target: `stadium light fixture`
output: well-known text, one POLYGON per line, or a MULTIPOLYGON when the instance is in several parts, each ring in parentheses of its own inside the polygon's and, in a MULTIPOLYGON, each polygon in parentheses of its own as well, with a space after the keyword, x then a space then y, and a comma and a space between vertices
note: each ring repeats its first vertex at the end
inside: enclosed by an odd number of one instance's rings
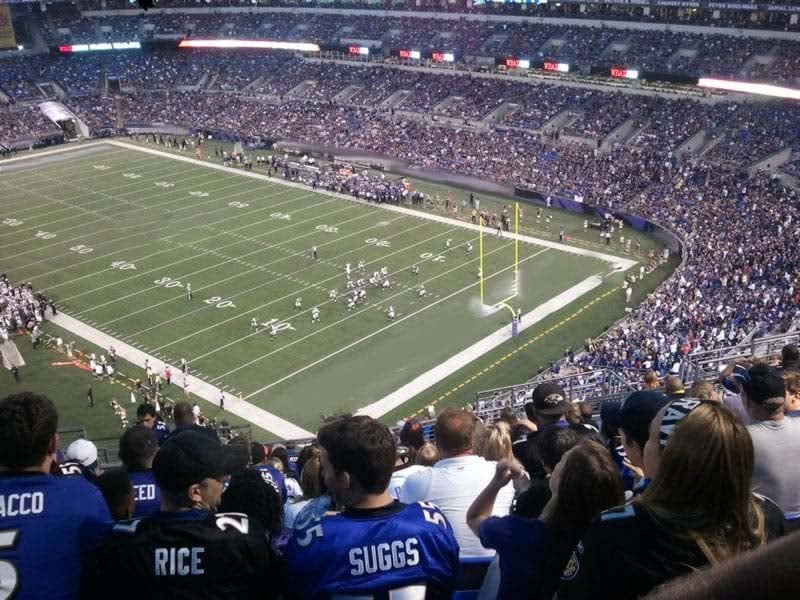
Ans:
POLYGON ((179 43, 179 48, 208 48, 231 49, 247 48, 252 49, 269 49, 288 50, 304 52, 319 52, 320 48, 318 44, 291 42, 248 40, 226 39, 201 40, 181 40, 179 43))
POLYGON ((786 87, 767 84, 751 83, 709 78, 700 78, 697 85, 700 87, 716 89, 753 94, 770 96, 788 99, 800 100, 800 90, 786 87))

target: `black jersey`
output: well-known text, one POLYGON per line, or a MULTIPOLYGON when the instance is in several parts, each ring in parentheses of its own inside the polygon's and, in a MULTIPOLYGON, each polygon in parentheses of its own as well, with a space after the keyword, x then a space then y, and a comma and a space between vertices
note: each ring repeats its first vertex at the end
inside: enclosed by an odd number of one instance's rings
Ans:
MULTIPOLYGON (((695 541, 661 521, 638 503, 633 503, 604 512, 594 521, 575 550, 561 577, 562 582, 558 596, 559 600, 569 599, 616 600, 635 599, 646 595, 657 586, 707 565, 708 560, 695 541)), ((783 535, 782 515, 775 505, 766 498, 756 495, 756 500, 764 514, 767 542, 783 535)))
POLYGON ((650 512, 636 503, 603 512, 592 524, 577 547, 562 574, 562 584, 559 590, 559 599, 625 600, 642 597, 662 583, 692 571, 707 564, 707 559, 695 542, 661 525, 650 512))
POLYGON ((117 524, 99 552, 96 581, 93 587, 97 598, 149 600, 195 600, 229 598, 240 600, 276 598, 280 592, 276 563, 263 530, 245 515, 237 513, 212 514, 204 511, 192 511, 173 513, 156 512, 152 517, 121 522, 117 524))

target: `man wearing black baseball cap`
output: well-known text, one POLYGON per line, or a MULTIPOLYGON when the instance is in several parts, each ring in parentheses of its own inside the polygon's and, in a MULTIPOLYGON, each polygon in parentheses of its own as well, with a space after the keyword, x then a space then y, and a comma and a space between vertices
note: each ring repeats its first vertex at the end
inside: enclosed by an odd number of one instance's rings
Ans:
POLYGON ((532 399, 533 416, 538 428, 535 432, 528 434, 526 442, 515 444, 513 448, 515 456, 523 465, 532 479, 543 479, 547 476, 536 446, 536 439, 541 432, 551 427, 568 427, 569 425, 565 417, 571 406, 562 387, 554 383, 547 382, 537 385, 533 392, 532 399))
POLYGON ((644 448, 649 438, 650 424, 658 413, 670 400, 665 394, 652 390, 642 390, 630 394, 619 406, 617 419, 626 456, 633 466, 642 470, 644 478, 637 483, 633 490, 635 496, 642 493, 654 474, 645 471, 644 448))
POLYGON ((800 419, 787 418, 783 412, 786 393, 784 380, 780 371, 765 364, 760 364, 750 368, 738 381, 741 388, 744 407, 753 421, 747 428, 753 441, 755 460, 752 480, 754 491, 768 497, 780 507, 786 518, 786 531, 800 529, 800 470, 796 458, 800 453, 800 419))
POLYGON ((240 447, 223 445, 197 431, 186 431, 168 438, 153 461, 153 472, 161 493, 161 510, 150 517, 122 522, 116 525, 99 553, 96 587, 97 598, 139 598, 173 600, 183 598, 269 598, 278 596, 278 578, 274 576, 275 564, 263 531, 257 523, 238 513, 214 514, 222 495, 224 478, 247 463, 240 447))

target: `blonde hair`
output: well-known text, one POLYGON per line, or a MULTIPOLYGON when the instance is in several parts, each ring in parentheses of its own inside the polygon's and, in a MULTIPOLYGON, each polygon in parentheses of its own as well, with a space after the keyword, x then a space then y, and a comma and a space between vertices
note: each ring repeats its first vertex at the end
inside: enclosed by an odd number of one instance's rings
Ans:
POLYGON ((705 401, 681 420, 671 434, 652 482, 637 502, 656 517, 695 541, 710 563, 722 561, 763 544, 765 540, 764 517, 751 492, 751 482, 754 460, 753 442, 746 428, 732 411, 720 403, 705 401))
POLYGON ((433 466, 439 459, 439 452, 437 447, 431 443, 425 443, 417 452, 415 458, 415 464, 423 466, 433 466))
POLYGON ((658 376, 653 370, 649 370, 644 374, 643 381, 644 389, 656 389, 660 387, 660 384, 658 376))
POLYGON ((487 425, 479 433, 475 443, 475 454, 484 458, 487 460, 496 461, 512 456, 511 437, 505 428, 497 425, 487 425))
POLYGON ((721 402, 722 399, 715 387, 711 382, 703 380, 698 380, 693 383, 689 391, 688 396, 694 398, 716 402, 721 402))

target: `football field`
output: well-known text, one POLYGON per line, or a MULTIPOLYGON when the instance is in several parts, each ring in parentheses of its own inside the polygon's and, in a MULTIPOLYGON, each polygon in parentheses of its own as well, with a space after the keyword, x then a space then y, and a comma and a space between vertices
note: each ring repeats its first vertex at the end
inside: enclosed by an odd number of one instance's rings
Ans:
MULTIPOLYGON (((604 276, 631 267, 635 261, 525 236, 518 244, 518 272, 515 276, 515 240, 508 232, 501 236, 476 226, 406 208, 377 206, 269 179, 262 173, 245 173, 116 142, 104 142, 3 163, 0 180, 0 266, 14 282, 26 281, 55 300, 62 313, 114 341, 119 351, 129 347, 158 367, 188 360, 192 375, 212 389, 230 393, 229 408, 241 416, 270 414, 309 431, 317 429, 322 414, 361 409, 380 417, 478 355, 496 347, 510 336, 510 308, 521 308, 525 327, 583 296, 590 299, 604 276), (365 279, 366 300, 347 310, 346 265, 350 263, 352 282, 365 279), (388 272, 389 288, 370 286, 368 279, 383 267, 388 272), (479 260, 483 248, 484 303, 480 302, 479 260), (312 322, 312 308, 319 309, 319 322, 312 322)), ((282 436, 275 422, 258 424, 282 436)))

